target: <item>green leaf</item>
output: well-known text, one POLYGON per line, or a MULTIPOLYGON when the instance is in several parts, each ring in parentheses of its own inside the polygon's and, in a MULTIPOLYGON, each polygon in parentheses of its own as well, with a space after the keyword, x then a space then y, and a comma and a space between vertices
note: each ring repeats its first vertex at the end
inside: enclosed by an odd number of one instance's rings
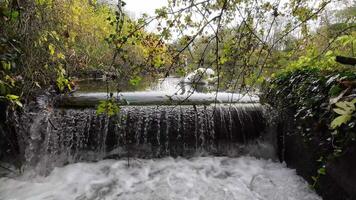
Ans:
POLYGON ((10 94, 6 95, 6 98, 12 101, 20 99, 19 98, 19 96, 10 94))
POLYGON ((326 52, 325 55, 326 56, 332 56, 333 55, 333 51, 330 50, 326 52))
POLYGON ((97 116, 98 115, 103 114, 107 114, 108 116, 112 116, 116 114, 120 111, 120 107, 118 105, 115 101, 116 100, 112 98, 112 99, 107 100, 103 101, 100 101, 96 111, 97 116))
POLYGON ((3 67, 4 70, 10 70, 11 68, 11 63, 10 62, 2 61, 1 62, 1 63, 3 67))
POLYGON ((19 12, 17 11, 12 11, 11 14, 11 18, 15 20, 18 18, 19 14, 19 12))
POLYGON ((160 8, 155 10, 155 14, 156 14, 158 18, 167 18, 167 13, 168 15, 166 8, 167 7, 162 7, 164 8, 160 8))
POLYGON ((326 170, 325 167, 321 167, 323 168, 319 168, 317 172, 317 173, 321 175, 325 175, 326 174, 326 170))
POLYGON ((342 88, 338 85, 334 85, 330 88, 329 93, 331 96, 335 96, 339 95, 342 90, 342 88))
POLYGON ((35 1, 37 5, 44 5, 46 2, 46 0, 37 0, 35 1))
POLYGON ((138 85, 140 83, 142 79, 142 78, 138 76, 134 77, 134 78, 130 80, 130 84, 134 86, 138 85))
POLYGON ((334 129, 342 125, 343 124, 347 123, 351 118, 352 116, 348 114, 346 115, 342 115, 334 119, 331 123, 331 128, 334 129))

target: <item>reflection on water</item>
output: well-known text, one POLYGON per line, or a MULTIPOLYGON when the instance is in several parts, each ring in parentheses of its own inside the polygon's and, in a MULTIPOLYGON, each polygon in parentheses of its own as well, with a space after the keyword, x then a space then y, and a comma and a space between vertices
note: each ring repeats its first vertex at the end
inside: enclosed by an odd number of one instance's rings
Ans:
POLYGON ((101 79, 89 79, 85 80, 81 80, 77 82, 79 92, 87 93, 94 92, 107 92, 107 88, 110 92, 117 92, 118 90, 123 91, 140 91, 144 90, 149 87, 150 80, 146 79, 144 79, 139 83, 137 85, 133 85, 126 81, 122 81, 112 80, 105 81, 101 79))
POLYGON ((152 81, 151 79, 143 77, 142 81, 134 85, 129 83, 131 81, 123 80, 119 80, 95 79, 91 79, 83 80, 78 82, 79 87, 79 91, 83 93, 102 92, 121 92, 142 91, 146 90, 153 91, 164 91, 170 93, 170 95, 176 94, 183 95, 183 94, 196 92, 203 93, 213 92, 216 88, 216 82, 217 78, 214 71, 209 68, 199 68, 194 71, 190 73, 185 77, 176 77, 172 76, 159 79, 156 81, 152 81))
POLYGON ((120 104, 139 105, 165 105, 188 104, 208 105, 214 103, 255 103, 259 101, 259 98, 254 94, 247 94, 233 93, 220 91, 216 94, 216 85, 210 84, 206 82, 188 83, 185 78, 173 77, 168 77, 154 82, 146 80, 135 86, 122 83, 118 83, 120 86, 118 91, 116 85, 113 81, 106 82, 99 80, 88 80, 79 82, 79 90, 71 96, 64 96, 58 106, 71 107, 73 106, 86 107, 96 106, 99 101, 107 99, 109 95, 107 92, 107 85, 110 91, 120 104), (149 86, 153 83, 153 86, 149 86))
POLYGON ((108 89, 110 93, 111 92, 115 92, 120 91, 126 92, 139 91, 163 91, 180 94, 188 93, 197 92, 205 93, 214 91, 216 88, 216 86, 212 84, 208 84, 204 82, 190 83, 186 82, 184 78, 174 77, 168 77, 166 78, 158 79, 157 81, 153 81, 148 79, 142 81, 136 85, 133 85, 126 81, 115 81, 113 80, 105 81, 101 79, 90 79, 77 81, 78 88, 78 92, 84 93, 103 92, 107 92, 108 89))

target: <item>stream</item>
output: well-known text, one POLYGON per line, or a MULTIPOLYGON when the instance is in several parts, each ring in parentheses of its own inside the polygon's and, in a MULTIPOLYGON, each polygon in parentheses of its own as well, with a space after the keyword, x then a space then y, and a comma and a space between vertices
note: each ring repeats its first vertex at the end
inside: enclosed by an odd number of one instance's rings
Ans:
MULTIPOLYGON (((135 104, 122 106, 119 113, 114 116, 96 115, 94 106, 99 100, 106 99, 103 93, 88 92, 83 94, 79 92, 68 98, 75 102, 87 102, 88 97, 94 100, 87 105, 79 107, 68 103, 63 107, 47 108, 44 99, 40 99, 42 109, 28 109, 21 115, 17 116, 17 123, 16 131, 18 138, 24 138, 20 146, 25 159, 21 174, 8 173, 0 178, 0 200, 160 200, 315 200, 322 200, 310 187, 307 182, 296 174, 295 170, 287 168, 284 163, 279 162, 276 154, 277 148, 275 127, 269 123, 269 111, 265 106, 258 104, 258 97, 235 94, 236 98, 229 98, 233 93, 220 93, 214 101, 214 93, 199 92, 193 96, 193 100, 183 105, 159 104, 158 93, 165 99, 164 89, 122 94, 135 104)), ((177 88, 168 83, 165 87, 169 87, 171 92, 177 88)))
POLYGON ((168 199, 181 200, 189 199, 194 200, 269 200, 321 200, 309 187, 307 183, 292 170, 287 168, 283 164, 269 160, 245 156, 236 158, 220 157, 195 157, 190 159, 180 158, 164 158, 155 160, 147 159, 133 159, 128 168, 126 160, 105 160, 95 163, 77 163, 54 169, 47 177, 32 177, 26 174, 15 179, 7 178, 0 179, 0 199, 9 200, 99 200, 103 199, 108 200, 124 199, 129 200, 164 200, 168 199))

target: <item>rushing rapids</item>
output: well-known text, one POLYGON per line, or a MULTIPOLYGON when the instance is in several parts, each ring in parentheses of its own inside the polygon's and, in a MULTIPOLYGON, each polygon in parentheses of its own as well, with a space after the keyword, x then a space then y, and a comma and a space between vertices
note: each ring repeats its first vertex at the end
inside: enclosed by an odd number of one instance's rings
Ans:
POLYGON ((168 199, 179 200, 222 200, 226 199, 231 200, 322 200, 309 187, 305 181, 296 175, 295 171, 287 168, 282 164, 266 160, 243 156, 238 158, 216 157, 197 157, 189 159, 179 158, 166 158, 155 160, 134 159, 128 168, 126 160, 106 160, 95 163, 78 163, 55 169, 46 177, 35 177, 29 178, 26 174, 15 179, 7 178, 0 179, 0 199, 7 200, 112 200, 164 200, 168 199))

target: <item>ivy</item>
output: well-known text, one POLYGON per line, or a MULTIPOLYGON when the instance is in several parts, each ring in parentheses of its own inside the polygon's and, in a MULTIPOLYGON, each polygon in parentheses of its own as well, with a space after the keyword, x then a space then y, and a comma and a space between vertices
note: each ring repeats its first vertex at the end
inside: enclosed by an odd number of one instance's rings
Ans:
POLYGON ((347 102, 349 101, 345 101, 337 102, 335 105, 338 107, 333 109, 335 113, 339 114, 341 116, 336 117, 331 123, 331 128, 334 129, 338 128, 339 127, 343 124, 347 124, 352 118, 355 113, 356 109, 355 108, 356 99, 351 100, 353 101, 347 102))
POLYGON ((347 150, 349 146, 355 144, 356 140, 356 128, 355 123, 356 119, 355 104, 356 102, 353 83, 356 81, 356 73, 354 70, 340 69, 328 70, 316 67, 306 67, 302 68, 298 67, 293 69, 287 70, 276 75, 270 80, 264 83, 264 93, 261 97, 261 100, 270 104, 274 107, 281 111, 287 109, 294 112, 295 126, 301 128, 293 131, 296 134, 300 134, 305 138, 305 142, 311 141, 315 141, 319 144, 317 153, 321 157, 316 161, 320 167, 312 178, 314 182, 311 186, 315 187, 322 176, 327 174, 327 164, 336 158, 342 156, 347 150))

